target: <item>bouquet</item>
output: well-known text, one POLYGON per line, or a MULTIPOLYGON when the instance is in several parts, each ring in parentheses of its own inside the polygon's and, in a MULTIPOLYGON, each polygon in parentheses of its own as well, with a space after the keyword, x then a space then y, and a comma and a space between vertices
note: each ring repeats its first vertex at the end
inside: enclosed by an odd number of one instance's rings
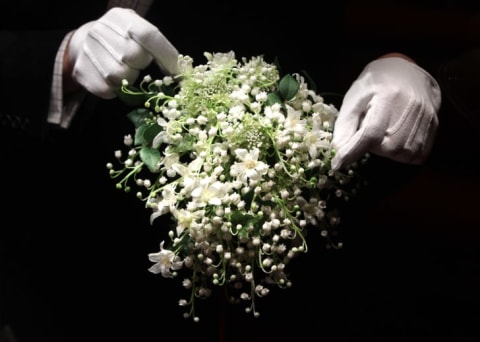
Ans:
POLYGON ((344 170, 333 171, 329 163, 335 152, 331 145, 332 133, 338 112, 334 105, 325 103, 323 97, 311 89, 301 74, 280 75, 278 66, 266 62, 262 56, 238 59, 232 51, 225 53, 205 53, 206 64, 194 65, 192 57, 179 55, 179 75, 156 80, 147 75, 136 87, 124 81, 118 97, 136 108, 127 115, 135 127, 134 133, 124 137, 125 152, 115 150, 116 164, 107 163, 111 177, 117 180, 116 187, 130 192, 134 189, 149 211, 152 225, 159 216, 170 215, 173 223, 165 233, 165 239, 159 243, 159 251, 148 255, 152 265, 150 271, 168 278, 181 277, 187 295, 179 300, 179 305, 185 307, 184 316, 199 320, 194 308, 196 301, 210 296, 215 287, 227 287, 229 299, 235 303, 245 303, 245 312, 258 316, 255 299, 268 295, 272 287, 289 288, 292 284, 288 268, 289 262, 298 255, 307 252, 306 232, 310 229, 318 229, 329 245, 339 249, 342 245, 335 237, 341 203, 350 199, 362 182, 355 169, 360 162, 344 170))

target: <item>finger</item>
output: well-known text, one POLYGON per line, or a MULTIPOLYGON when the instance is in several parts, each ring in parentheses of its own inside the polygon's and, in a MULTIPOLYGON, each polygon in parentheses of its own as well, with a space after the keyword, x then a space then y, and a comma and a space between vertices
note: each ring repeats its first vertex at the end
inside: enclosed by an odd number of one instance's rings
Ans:
POLYGON ((146 68, 153 61, 153 56, 140 45, 126 34, 122 32, 121 34, 112 30, 111 26, 101 21, 97 21, 92 27, 89 33, 89 38, 88 43, 91 49, 96 52, 99 61, 104 61, 104 63, 126 64, 129 67, 139 70, 146 68))
POLYGON ((162 70, 163 72, 174 75, 178 72, 177 62, 178 58, 178 51, 159 30, 158 28, 134 12, 133 10, 121 8, 112 8, 104 17, 103 22, 116 32, 121 36, 132 39, 142 47, 146 51, 150 54, 162 70))
POLYGON ((110 99, 116 96, 113 90, 116 87, 121 83, 123 79, 127 79, 131 83, 138 77, 139 71, 124 64, 116 63, 111 59, 112 63, 109 64, 107 69, 105 66, 98 58, 98 51, 93 52, 88 46, 84 46, 84 52, 78 58, 77 62, 74 67, 73 74, 76 80, 89 92, 103 99, 110 99))

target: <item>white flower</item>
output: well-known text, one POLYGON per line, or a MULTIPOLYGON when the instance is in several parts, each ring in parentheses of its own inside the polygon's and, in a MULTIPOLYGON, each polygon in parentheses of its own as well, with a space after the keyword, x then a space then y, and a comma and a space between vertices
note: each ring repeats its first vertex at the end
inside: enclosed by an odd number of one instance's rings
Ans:
POLYGON ((262 176, 266 174, 268 170, 268 165, 259 159, 259 155, 260 153, 259 149, 256 148, 250 151, 243 149, 237 149, 234 151, 236 156, 241 162, 236 162, 231 166, 230 173, 233 177, 237 177, 242 183, 246 184, 248 179, 255 180, 259 180, 262 176))
POLYGON ((203 182, 201 180, 199 186, 192 190, 191 195, 193 200, 196 202, 199 207, 203 207, 209 205, 217 206, 221 205, 223 200, 227 195, 231 187, 230 184, 217 181, 211 183, 208 181, 203 182))
POLYGON ((179 270, 182 267, 183 263, 175 253, 169 250, 163 248, 164 242, 163 240, 160 244, 160 251, 156 253, 150 253, 148 256, 150 261, 155 262, 155 264, 150 267, 149 271, 156 274, 161 273, 165 277, 173 277, 174 274, 171 271, 179 270))
POLYGON ((177 202, 178 197, 175 191, 175 185, 171 184, 167 184, 163 189, 159 200, 154 200, 150 203, 155 203, 156 207, 152 213, 150 217, 150 222, 152 223, 158 217, 167 213, 172 210, 177 202))
POLYGON ((311 158, 313 159, 317 158, 320 150, 328 150, 332 148, 331 143, 332 135, 330 132, 323 130, 320 120, 315 120, 320 116, 316 112, 313 116, 313 122, 311 130, 304 134, 304 142, 308 149, 311 158))
POLYGON ((286 131, 285 133, 289 133, 292 132, 299 135, 304 135, 307 131, 306 123, 307 125, 306 119, 302 119, 302 111, 298 110, 296 110, 290 106, 287 105, 287 112, 288 114, 284 124, 286 131))
POLYGON ((124 136, 124 144, 127 146, 131 146, 133 143, 133 139, 131 135, 129 134, 128 134, 124 136))
POLYGON ((197 222, 203 218, 205 211, 201 210, 192 211, 185 209, 177 209, 175 208, 170 211, 175 218, 177 222, 176 230, 178 236, 182 235, 184 230, 192 227, 197 222))

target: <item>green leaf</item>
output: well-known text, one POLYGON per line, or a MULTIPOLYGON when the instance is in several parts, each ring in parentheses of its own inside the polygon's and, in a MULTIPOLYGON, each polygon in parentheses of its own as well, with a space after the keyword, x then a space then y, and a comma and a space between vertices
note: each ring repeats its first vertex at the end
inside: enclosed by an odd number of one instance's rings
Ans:
POLYGON ((151 145, 156 135, 162 130, 161 126, 160 126, 156 124, 143 124, 138 127, 135 134, 135 140, 134 138, 135 145, 151 145))
POLYGON ((158 164, 161 158, 160 150, 149 147, 144 147, 140 149, 140 157, 141 159, 149 169, 152 172, 157 172, 158 170, 158 164))
POLYGON ((242 227, 242 228, 238 230, 238 233, 239 241, 241 241, 245 240, 249 238, 249 232, 247 228, 246 227, 242 227))
POLYGON ((248 234, 248 227, 261 227, 261 224, 258 223, 265 219, 257 215, 248 214, 244 212, 238 210, 233 212, 232 213, 230 217, 230 221, 234 227, 241 224, 242 228, 238 231, 240 235, 243 231, 243 233, 248 234))
POLYGON ((138 127, 144 123, 146 117, 150 116, 150 111, 145 108, 140 108, 133 110, 127 114, 127 118, 133 123, 135 127, 138 127))
POLYGON ((136 128, 134 142, 135 145, 147 145, 147 142, 144 137, 144 133, 149 127, 149 125, 145 124, 144 124, 136 128))
POLYGON ((279 92, 281 97, 287 101, 293 99, 296 95, 298 91, 300 86, 296 79, 291 75, 287 74, 280 80, 279 85, 279 92))
POLYGON ((269 93, 267 96, 266 106, 270 106, 277 103, 282 103, 282 101, 280 97, 277 93, 269 93))
POLYGON ((151 145, 151 144, 153 141, 153 140, 157 135, 157 134, 163 130, 162 127, 157 124, 153 124, 146 128, 143 133, 143 138, 146 144, 151 145))
POLYGON ((253 215, 244 213, 245 212, 237 211, 233 211, 230 217, 230 222, 235 226, 239 224, 244 225, 248 224, 254 217, 253 215))

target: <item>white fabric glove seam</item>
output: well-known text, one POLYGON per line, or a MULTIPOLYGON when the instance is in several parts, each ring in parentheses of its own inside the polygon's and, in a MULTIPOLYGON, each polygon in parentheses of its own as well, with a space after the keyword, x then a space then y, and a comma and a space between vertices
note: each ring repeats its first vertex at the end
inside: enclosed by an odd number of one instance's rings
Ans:
MULTIPOLYGON (((423 121, 425 114, 425 103, 422 99, 421 104, 421 105, 416 115, 415 119, 414 124, 405 143, 405 147, 409 150, 413 147, 413 143, 415 139, 415 136, 421 131, 419 130, 421 121, 423 121)), ((425 137, 426 136, 422 135, 421 144, 421 146, 424 146, 425 137)), ((413 115, 413 113, 410 114, 413 115)))
POLYGON ((425 107, 423 99, 420 106, 416 106, 414 100, 409 100, 407 105, 400 118, 397 123, 393 127, 387 128, 386 133, 388 137, 394 137, 397 133, 401 131, 401 129, 412 115, 416 115, 416 119, 414 121, 414 125, 410 128, 412 128, 405 143, 404 147, 411 147, 415 136, 418 131, 420 125, 419 124, 425 113, 425 107), (415 109, 418 109, 416 114, 414 113, 415 109))
MULTIPOLYGON (((113 59, 114 60, 121 65, 122 64, 123 64, 122 56, 119 54, 115 52, 115 51, 110 44, 98 34, 94 31, 93 30, 89 32, 90 37, 92 38, 100 44, 109 54, 113 59)), ((91 50, 88 50, 89 51, 88 55, 91 60, 93 60, 92 59, 93 54, 91 54, 91 50)), ((106 73, 105 72, 101 74, 106 77, 106 73)), ((87 50, 87 47, 85 45, 85 50, 87 50)), ((99 64, 93 63, 97 66, 99 64)))
POLYGON ((100 64, 95 57, 94 53, 87 47, 89 46, 84 46, 84 52, 88 57, 88 58, 92 63, 105 80, 106 81, 108 81, 107 76, 108 76, 105 70, 100 64))

